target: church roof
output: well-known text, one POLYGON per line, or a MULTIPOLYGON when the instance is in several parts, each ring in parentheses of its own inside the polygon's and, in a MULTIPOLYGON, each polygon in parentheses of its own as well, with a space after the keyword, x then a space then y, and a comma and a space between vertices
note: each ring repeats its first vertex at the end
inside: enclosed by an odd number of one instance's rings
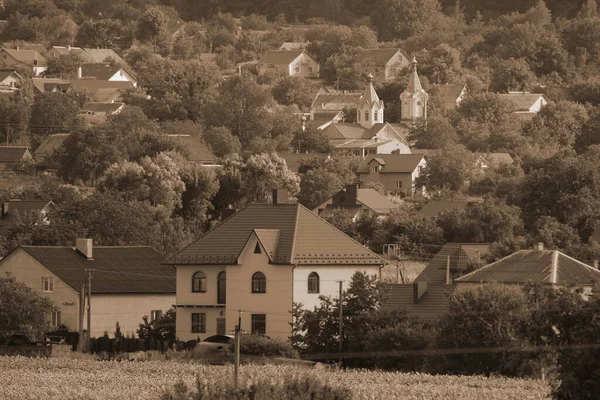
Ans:
POLYGON ((420 79, 417 72, 416 61, 417 60, 413 60, 413 71, 410 78, 408 85, 405 91, 406 92, 413 94, 417 92, 421 92, 424 91, 421 84, 420 79))

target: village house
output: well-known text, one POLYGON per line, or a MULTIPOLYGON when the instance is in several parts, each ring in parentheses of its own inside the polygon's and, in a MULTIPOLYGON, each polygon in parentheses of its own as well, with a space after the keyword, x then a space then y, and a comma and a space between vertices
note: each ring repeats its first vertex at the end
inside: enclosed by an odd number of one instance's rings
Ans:
POLYGON ((133 82, 127 81, 113 81, 90 79, 68 79, 46 78, 32 78, 35 93, 54 92, 67 92, 70 90, 81 90, 86 91, 95 96, 97 102, 111 102, 120 101, 123 93, 130 89, 134 88, 133 82))
POLYGON ((7 69, 0 69, 0 92, 8 93, 12 93, 19 90, 23 81, 23 77, 13 68, 9 68, 7 69))
POLYGON ((0 203, 0 236, 8 237, 10 230, 18 225, 20 221, 24 222, 32 218, 41 220, 44 223, 49 223, 47 216, 49 212, 55 209, 55 204, 49 200, 11 200, 0 203))
POLYGON ((432 96, 437 100, 438 104, 447 110, 454 110, 458 107, 465 96, 467 92, 465 84, 434 84, 433 87, 432 96))
POLYGON ((122 111, 124 107, 124 103, 118 102, 107 103, 99 102, 87 102, 81 107, 80 114, 86 114, 102 116, 108 116, 118 114, 122 111))
POLYGON ((215 166, 216 161, 215 157, 203 142, 198 138, 192 135, 187 134, 169 134, 168 137, 174 142, 179 145, 182 150, 184 155, 188 161, 210 166, 215 166))
POLYGON ((513 157, 508 153, 479 153, 477 161, 477 167, 483 170, 499 167, 503 165, 513 165, 514 161, 513 157))
POLYGON ((285 42, 279 47, 278 51, 290 51, 305 50, 308 46, 309 42, 285 42))
POLYGON ((78 56, 83 63, 105 63, 109 61, 112 63, 122 65, 126 65, 125 61, 112 49, 98 48, 84 48, 67 45, 68 46, 52 46, 48 51, 48 57, 57 57, 61 55, 74 54, 78 56))
POLYGON ((290 76, 295 76, 307 78, 317 78, 319 75, 319 65, 305 50, 296 50, 292 51, 271 51, 264 55, 258 62, 258 71, 261 75, 270 71, 275 71, 290 76))
POLYGON ((526 120, 532 119, 549 101, 543 94, 537 94, 525 92, 511 92, 500 94, 500 97, 513 103, 516 107, 515 114, 520 118, 526 120))
POLYGON ((0 53, 0 63, 6 67, 24 67, 31 68, 34 75, 38 75, 42 73, 47 69, 46 60, 38 51, 21 49, 17 47, 16 49, 1 48, 0 53))
POLYGON ((385 196, 373 189, 369 188, 361 188, 356 184, 350 184, 316 207, 311 211, 319 215, 324 215, 335 210, 346 210, 351 216, 353 221, 357 221, 360 217, 364 216, 368 217, 371 216, 384 217, 394 210, 399 208, 399 205, 392 202, 385 196))
POLYGON ((289 204, 286 190, 274 190, 272 204, 251 204, 227 218, 206 234, 168 259, 165 263, 175 266, 177 271, 177 337, 182 340, 202 339, 215 334, 231 334, 241 317, 241 329, 245 332, 286 339, 290 336, 292 319, 290 312, 294 303, 301 303, 309 310, 320 303, 319 296, 338 296, 339 281, 345 282, 346 287, 352 275, 358 270, 377 276, 384 260, 299 204, 289 204))
POLYGON ((19 168, 19 166, 25 164, 34 162, 33 156, 30 151, 29 147, 23 146, 0 146, 0 171, 12 171, 19 168))
POLYGON ((310 114, 309 123, 319 129, 324 129, 332 123, 342 122, 346 116, 344 112, 350 112, 356 108, 362 93, 349 93, 337 91, 333 93, 318 93, 312 103, 310 109, 310 114))
POLYGON ((415 192, 415 182, 421 171, 426 165, 425 157, 420 154, 378 154, 367 157, 358 167, 357 173, 360 184, 363 186, 373 182, 380 182, 388 193, 403 196, 412 196, 415 192))
POLYGON ((49 168, 48 161, 55 152, 62 147, 63 142, 71 135, 67 133, 60 133, 58 134, 53 134, 46 136, 35 151, 34 154, 36 162, 36 168, 40 171, 46 171, 53 168, 49 168))
MULTIPOLYGON (((92 239, 77 239, 75 247, 47 246, 20 246, 0 261, 0 274, 9 273, 15 278, 54 302, 59 309, 50 316, 53 328, 63 325, 70 331, 77 333, 80 319, 80 295, 88 276, 87 270, 92 269, 91 288, 91 337, 100 337, 107 331, 111 336, 118 321, 123 334, 134 335, 145 315, 154 321, 171 308, 175 301, 175 272, 173 268, 161 264, 163 257, 151 247, 143 246, 93 246, 92 239)), ((87 312, 82 320, 86 321, 87 312)))
POLYGON ((397 49, 367 49, 361 52, 356 59, 355 62, 362 65, 368 70, 372 72, 376 80, 380 82, 387 82, 396 80, 401 70, 406 67, 410 66, 410 60, 404 51, 396 48, 397 49))
POLYGON ((122 82, 131 82, 135 88, 138 83, 134 75, 128 68, 117 65, 113 65, 106 63, 86 63, 78 67, 78 78, 81 79, 91 79, 90 78, 103 81, 109 81, 113 82, 117 81, 122 82))

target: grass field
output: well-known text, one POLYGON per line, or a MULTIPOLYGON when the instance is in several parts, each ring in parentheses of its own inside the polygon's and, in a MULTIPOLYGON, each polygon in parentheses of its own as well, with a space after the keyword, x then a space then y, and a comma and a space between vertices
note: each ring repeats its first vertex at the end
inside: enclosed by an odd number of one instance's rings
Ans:
MULTIPOLYGON (((97 361, 89 359, 38 359, 19 357, 0 357, 0 400, 21 400, 38 399, 50 400, 76 399, 87 400, 128 399, 157 399, 166 388, 181 380, 190 386, 194 385, 197 374, 202 374, 209 381, 232 380, 232 366, 212 366, 172 361, 157 361, 137 362, 97 361)), ((321 368, 309 369, 304 367, 247 365, 241 367, 242 382, 265 377, 278 382, 287 377, 308 374, 332 385, 351 388, 355 399, 414 399, 431 400, 438 399, 533 400, 550 398, 549 386, 543 381, 499 378, 440 376, 362 371, 339 371, 321 368)))

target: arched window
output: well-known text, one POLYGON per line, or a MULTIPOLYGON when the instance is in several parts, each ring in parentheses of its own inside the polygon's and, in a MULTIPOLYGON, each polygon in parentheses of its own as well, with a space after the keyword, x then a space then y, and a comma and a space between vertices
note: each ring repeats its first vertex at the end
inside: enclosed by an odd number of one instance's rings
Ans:
POLYGON ((261 272, 257 272, 253 274, 252 279, 252 293, 266 293, 266 279, 265 275, 261 272))
POLYGON ((367 109, 365 112, 365 121, 367 121, 368 123, 369 119, 369 112, 367 109))
POLYGON ((318 293, 320 292, 319 281, 319 277, 317 273, 315 272, 311 272, 308 277, 308 293, 318 293))
POLYGON ((378 118, 378 111, 376 111, 378 110, 374 111, 373 116, 373 122, 377 122, 378 118))
POLYGON ((226 302, 226 273, 227 272, 223 271, 218 274, 218 278, 217 295, 218 295, 217 304, 225 304, 226 302))
POLYGON ((195 293, 202 293, 206 292, 206 277, 204 273, 200 271, 199 271, 195 273, 194 274, 192 278, 192 292, 195 293))

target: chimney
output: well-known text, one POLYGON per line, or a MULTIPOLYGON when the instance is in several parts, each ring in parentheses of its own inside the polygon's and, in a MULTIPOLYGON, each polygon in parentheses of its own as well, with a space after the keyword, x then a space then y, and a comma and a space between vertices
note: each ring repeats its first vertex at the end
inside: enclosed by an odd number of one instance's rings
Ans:
POLYGON ((76 250, 86 257, 89 261, 93 259, 93 252, 92 254, 93 246, 92 239, 90 238, 80 238, 76 239, 76 250))
POLYGON ((5 202, 1 203, 0 213, 0 217, 4 216, 8 213, 9 207, 9 202, 5 202))
POLYGON ((77 78, 80 79, 82 78, 82 67, 80 64, 77 68, 77 78))
POLYGON ((424 296, 427 291, 427 282, 425 281, 417 281, 413 282, 413 301, 415 304, 419 302, 422 297, 424 296))
POLYGON ((544 249, 544 243, 542 242, 538 242, 533 246, 533 250, 538 251, 543 251, 544 249))
POLYGON ((287 190, 288 189, 273 189, 272 196, 272 202, 274 205, 283 204, 289 204, 289 194, 287 190))

